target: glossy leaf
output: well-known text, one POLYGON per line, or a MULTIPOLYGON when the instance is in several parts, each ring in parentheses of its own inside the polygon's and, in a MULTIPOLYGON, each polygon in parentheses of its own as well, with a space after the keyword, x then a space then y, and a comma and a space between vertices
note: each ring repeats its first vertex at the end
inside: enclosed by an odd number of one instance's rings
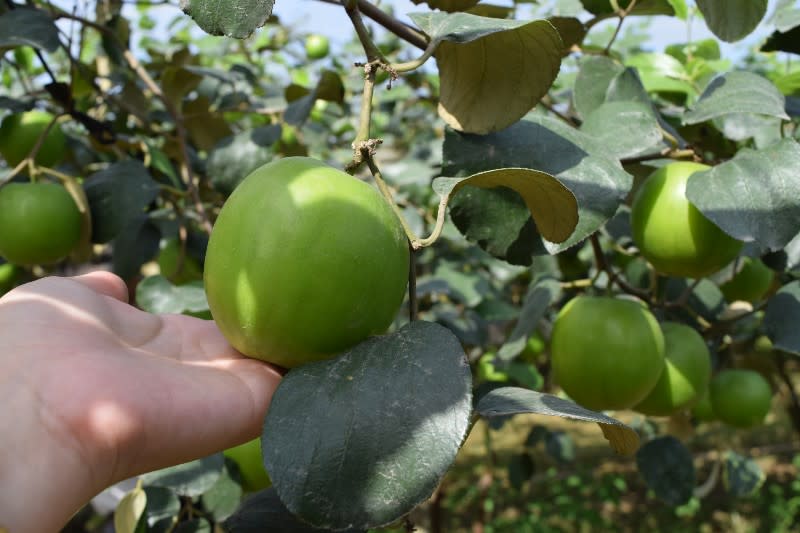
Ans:
POLYGON ((638 468, 649 488, 662 500, 671 505, 675 506, 684 504, 692 498, 696 481, 696 476, 691 453, 679 440, 671 436, 655 438, 643 445, 636 454, 638 468))
POLYGON ((687 198, 707 217, 729 234, 742 241, 755 241, 771 250, 781 249, 795 236, 800 225, 800 176, 796 169, 800 167, 800 145, 794 140, 786 139, 763 150, 742 149, 730 160, 689 178, 686 191, 687 198))
POLYGON ((550 22, 543 20, 530 22, 495 19, 463 13, 419 13, 410 15, 413 21, 439 45, 435 53, 441 81, 440 90, 439 115, 452 127, 460 131, 475 133, 486 133, 502 129, 516 122, 534 107, 551 86, 559 71, 563 47, 560 35, 550 22))
POLYGON ((272 13, 275 0, 181 0, 180 6, 183 11, 192 17, 203 30, 212 35, 222 35, 242 39, 249 36, 258 28, 264 25, 272 13))
POLYGON ((433 323, 417 321, 406 325, 396 333, 368 339, 335 359, 308 364, 293 369, 284 377, 275 394, 265 420, 262 442, 265 466, 281 499, 290 511, 314 526, 336 529, 376 527, 395 521, 429 497, 453 461, 465 435, 471 411, 471 374, 464 352, 457 338, 445 328, 433 323))
POLYGON ((190 497, 200 496, 211 488, 215 484, 222 474, 224 466, 224 459, 221 452, 213 455, 197 460, 145 474, 141 478, 145 485, 149 485, 169 488, 179 495, 190 497))
POLYGON ((639 438, 635 431, 626 425, 608 416, 584 408, 570 401, 555 396, 521 388, 511 387, 502 387, 490 391, 479 400, 476 410, 481 417, 488 418, 525 413, 531 413, 565 418, 580 421, 598 423, 605 437, 617 453, 628 455, 635 453, 639 445, 639 438))
POLYGON ((800 322, 800 281, 793 281, 780 289, 768 302, 764 319, 764 328, 775 348, 800 356, 800 330, 797 326, 800 322))
POLYGON ((437 178, 433 184, 435 190, 442 196, 452 196, 465 186, 470 186, 489 189, 503 187, 512 189, 520 195, 531 214, 541 235, 552 242, 564 242, 574 230, 578 221, 577 201, 571 191, 554 177, 544 172, 521 168, 506 168, 481 172, 465 178, 437 178))
POLYGON ((710 30, 723 41, 732 42, 742 39, 751 33, 758 25, 766 13, 768 0, 697 0, 697 5, 703 15, 710 30))
POLYGON ((785 110, 785 100, 783 96, 771 82, 762 77, 750 72, 730 72, 717 77, 709 83, 698 100, 684 115, 683 120, 684 124, 694 124, 732 113, 750 113, 772 116, 788 120, 785 110))

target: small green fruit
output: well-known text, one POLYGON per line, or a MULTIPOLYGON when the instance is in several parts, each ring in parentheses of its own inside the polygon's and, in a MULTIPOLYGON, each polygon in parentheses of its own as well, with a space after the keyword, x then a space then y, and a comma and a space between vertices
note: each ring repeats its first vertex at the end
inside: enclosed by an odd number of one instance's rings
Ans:
MULTIPOLYGON (((33 110, 20 114, 9 115, 2 122, 0 126, 0 153, 10 167, 14 167, 27 157, 46 128, 55 117, 47 112, 33 110)), ((54 124, 46 136, 34 160, 37 165, 51 167, 62 161, 66 153, 66 139, 58 124, 54 124)))
POLYGON ((735 369, 729 369, 720 372, 711 380, 710 389, 710 398, 713 411, 721 421, 729 425, 740 428, 746 428, 761 424, 769 411, 772 399, 772 390, 768 381, 759 373, 753 370, 735 369))
POLYGON ((313 34, 308 36, 305 42, 305 48, 308 59, 320 59, 326 57, 329 52, 329 41, 327 37, 317 34, 313 34))

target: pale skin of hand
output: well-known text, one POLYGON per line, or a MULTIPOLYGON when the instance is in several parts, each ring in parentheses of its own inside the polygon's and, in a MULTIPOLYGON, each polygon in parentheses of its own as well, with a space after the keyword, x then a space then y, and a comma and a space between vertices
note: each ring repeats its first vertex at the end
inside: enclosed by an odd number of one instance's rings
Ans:
POLYGON ((268 405, 281 376, 274 367, 242 356, 227 343, 213 322, 180 315, 152 315, 127 305, 128 290, 121 279, 109 273, 97 272, 73 278, 46 278, 21 286, 0 298, 0 510, 0 527, 12 533, 42 533, 58 531, 76 511, 103 488, 135 475, 206 456, 258 436, 268 405))

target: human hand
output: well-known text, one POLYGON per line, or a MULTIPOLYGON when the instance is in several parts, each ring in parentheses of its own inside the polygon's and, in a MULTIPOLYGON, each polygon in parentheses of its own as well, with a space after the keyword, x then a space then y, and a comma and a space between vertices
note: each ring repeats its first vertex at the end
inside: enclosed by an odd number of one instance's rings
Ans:
POLYGON ((213 322, 180 315, 152 315, 127 304, 127 288, 121 279, 103 271, 72 278, 45 278, 19 287, 0 299, 0 426, 3 441, 0 450, 0 525, 13 533, 57 531, 74 512, 105 487, 133 475, 196 459, 256 437, 273 393, 280 379, 279 371, 264 363, 241 356, 225 340, 213 322))

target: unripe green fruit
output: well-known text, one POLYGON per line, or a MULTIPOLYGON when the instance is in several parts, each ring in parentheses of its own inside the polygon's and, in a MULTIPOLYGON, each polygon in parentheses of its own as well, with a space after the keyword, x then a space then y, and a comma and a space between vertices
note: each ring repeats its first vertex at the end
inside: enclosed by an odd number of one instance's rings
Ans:
POLYGON ((180 272, 178 272, 179 262, 181 251, 180 240, 172 238, 165 240, 160 243, 160 251, 157 260, 161 275, 167 278, 177 285, 181 285, 193 281, 202 279, 203 275, 200 263, 186 252, 184 256, 180 272))
POLYGON ((329 52, 329 41, 327 37, 321 35, 313 34, 308 36, 305 42, 305 48, 308 59, 320 59, 326 57, 329 52))
POLYGON ((644 400, 636 406, 635 410, 650 416, 669 416, 679 410, 690 407, 707 389, 711 374, 711 361, 708 347, 700 334, 691 327, 677 323, 667 322, 661 324, 665 342, 665 367, 657 383, 644 400))
POLYGON ((703 215, 686 197, 686 186, 689 178, 693 173, 709 169, 706 165, 689 162, 674 162, 656 170, 646 181, 637 193, 632 205, 631 220, 633 239, 644 257, 662 274, 682 277, 701 278, 720 270, 737 256, 743 243, 731 237, 703 215))
POLYGON ((294 367, 308 362, 332 357, 373 335, 383 333, 392 322, 402 302, 407 282, 409 255, 407 238, 396 215, 386 200, 370 185, 312 158, 290 157, 267 164, 247 176, 225 203, 214 226, 207 251, 204 277, 209 306, 216 322, 228 341, 243 354, 287 367, 294 367))
POLYGON ((20 276, 20 268, 10 263, 0 264, 0 297, 15 287, 20 276))
POLYGON ((61 185, 50 183, 12 183, 0 188, 0 255, 10 262, 18 265, 53 264, 67 256, 79 242, 81 234, 82 216, 71 195, 61 185))
POLYGON ((558 314, 554 324, 551 341, 552 364, 556 380, 567 394, 578 403, 590 409, 599 410, 623 409, 632 407, 645 398, 655 385, 664 368, 664 337, 657 321, 645 306, 633 301, 604 297, 579 296, 567 303, 558 314))
POLYGON ((761 300, 771 287, 776 273, 768 267, 759 259, 753 259, 745 256, 742 260, 742 267, 740 271, 735 274, 733 278, 721 285, 720 288, 727 301, 731 302, 739 300, 743 301, 754 302, 761 300))
POLYGON ((263 461, 261 452, 260 439, 254 439, 241 445, 228 449, 223 452, 225 456, 236 462, 243 481, 243 488, 247 491, 257 491, 270 487, 272 483, 270 478, 263 465, 263 461))
MULTIPOLYGON (((2 122, 0 126, 0 153, 10 167, 15 167, 28 156, 43 132, 53 119, 53 115, 45 112, 35 110, 19 114, 9 115, 2 122)), ((58 124, 54 124, 46 136, 34 160, 37 165, 51 167, 62 161, 66 153, 66 139, 58 124)))
POLYGON ((704 422, 709 422, 714 420, 717 418, 712 406, 710 398, 710 394, 707 389, 691 410, 692 415, 699 421, 704 422))
POLYGON ((729 425, 741 428, 751 427, 762 423, 770 409, 772 398, 772 390, 768 381, 756 371, 740 369, 728 369, 717 374, 712 380, 709 388, 711 404, 714 412, 720 420, 729 425))

